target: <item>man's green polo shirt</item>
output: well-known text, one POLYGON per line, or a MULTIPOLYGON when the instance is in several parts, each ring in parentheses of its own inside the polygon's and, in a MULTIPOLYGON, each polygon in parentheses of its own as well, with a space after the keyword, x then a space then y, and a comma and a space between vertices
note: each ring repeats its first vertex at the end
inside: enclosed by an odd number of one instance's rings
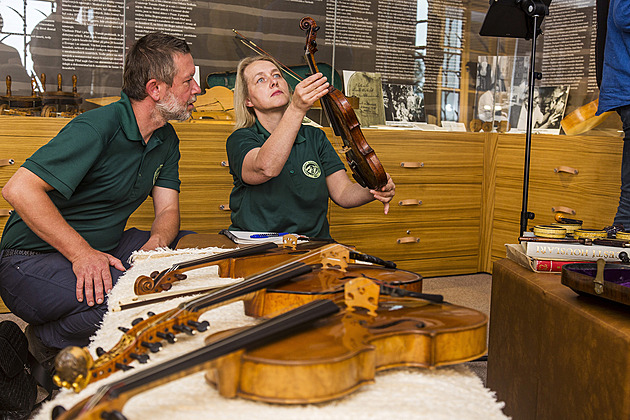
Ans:
POLYGON ((279 175, 259 185, 249 185, 242 181, 241 172, 243 161, 247 153, 254 148, 261 147, 271 134, 257 121, 254 126, 237 130, 228 138, 226 147, 234 184, 230 197, 230 204, 232 224, 229 228, 235 230, 273 232, 293 232, 313 237, 330 238, 327 214, 329 193, 326 183, 326 177, 337 171, 346 169, 322 130, 302 124, 287 161, 279 175))
MULTIPOLYGON (((95 248, 101 251, 112 251, 117 245, 129 217, 147 198, 154 185, 179 191, 180 182, 178 173, 179 151, 179 140, 172 126, 168 123, 154 132, 147 144, 143 141, 128 97, 121 92, 121 101, 84 113, 74 118, 48 143, 35 152, 22 166, 35 174, 54 188, 48 195, 67 222, 95 248)), ((15 211, 7 222, 0 244, 1 249, 9 248, 45 251, 54 249, 33 233, 15 211)))

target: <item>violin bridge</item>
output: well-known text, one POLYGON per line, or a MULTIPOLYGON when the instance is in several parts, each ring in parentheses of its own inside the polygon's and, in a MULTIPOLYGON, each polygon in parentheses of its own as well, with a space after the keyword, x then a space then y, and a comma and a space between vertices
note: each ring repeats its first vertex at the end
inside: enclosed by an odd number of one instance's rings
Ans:
POLYGON ((367 309, 370 316, 376 316, 376 310, 378 307, 380 292, 380 286, 369 279, 364 277, 359 277, 347 282, 344 286, 344 293, 345 303, 348 311, 353 311, 357 308, 362 308, 367 309))
POLYGON ((346 272, 347 267, 349 262, 349 250, 344 248, 329 249, 331 250, 322 251, 321 256, 321 262, 324 269, 334 267, 338 267, 342 272, 346 272))
POLYGON ((283 241, 282 246, 285 248, 290 248, 295 251, 297 246, 297 236, 290 234, 286 235, 285 234, 282 238, 283 241))

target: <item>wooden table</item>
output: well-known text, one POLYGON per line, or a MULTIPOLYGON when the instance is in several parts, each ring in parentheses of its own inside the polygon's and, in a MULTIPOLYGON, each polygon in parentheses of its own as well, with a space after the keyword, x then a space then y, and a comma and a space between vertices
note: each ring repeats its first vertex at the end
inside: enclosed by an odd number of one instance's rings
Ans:
POLYGON ((506 258, 494 263, 491 305, 487 382, 488 387, 497 392, 498 399, 507 403, 504 412, 516 419, 630 419, 630 307, 591 296, 580 296, 562 284, 560 274, 547 274, 535 273, 506 258))

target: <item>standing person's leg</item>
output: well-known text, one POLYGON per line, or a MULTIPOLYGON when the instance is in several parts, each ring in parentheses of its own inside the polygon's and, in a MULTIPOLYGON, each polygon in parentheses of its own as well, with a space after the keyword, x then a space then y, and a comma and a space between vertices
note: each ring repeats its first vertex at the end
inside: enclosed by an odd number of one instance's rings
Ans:
POLYGON ((626 231, 630 231, 630 105, 616 109, 621 118, 625 135, 623 149, 621 171, 621 190, 618 208, 614 220, 614 225, 623 225, 626 231))

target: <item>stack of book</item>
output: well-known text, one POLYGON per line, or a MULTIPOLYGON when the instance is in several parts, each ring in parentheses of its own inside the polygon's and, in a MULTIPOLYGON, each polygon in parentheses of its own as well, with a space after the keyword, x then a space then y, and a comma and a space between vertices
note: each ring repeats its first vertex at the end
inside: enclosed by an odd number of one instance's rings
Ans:
POLYGON ((571 263, 586 262, 594 262, 599 259, 603 259, 608 262, 621 262, 619 255, 622 251, 630 255, 630 248, 611 246, 592 244, 594 245, 587 245, 579 243, 565 243, 530 241, 522 241, 521 244, 506 244, 506 249, 507 257, 522 265, 527 267, 536 272, 561 272, 563 265, 571 263))

